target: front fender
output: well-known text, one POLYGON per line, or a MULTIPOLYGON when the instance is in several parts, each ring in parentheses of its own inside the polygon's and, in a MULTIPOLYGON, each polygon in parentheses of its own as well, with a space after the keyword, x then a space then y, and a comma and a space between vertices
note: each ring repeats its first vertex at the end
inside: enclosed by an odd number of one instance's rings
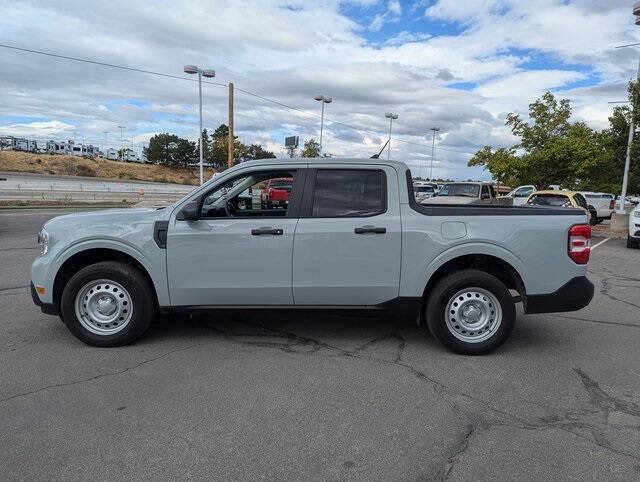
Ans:
POLYGON ((158 297, 158 302, 160 306, 169 305, 169 292, 167 284, 166 269, 166 257, 165 250, 159 249, 152 239, 144 245, 144 252, 136 246, 119 239, 102 239, 87 239, 76 242, 66 247, 56 254, 49 266, 49 270, 48 279, 54 280, 57 272, 66 261, 73 256, 81 252, 93 249, 108 249, 120 252, 130 256, 138 262, 148 273, 154 285, 155 290, 158 297))

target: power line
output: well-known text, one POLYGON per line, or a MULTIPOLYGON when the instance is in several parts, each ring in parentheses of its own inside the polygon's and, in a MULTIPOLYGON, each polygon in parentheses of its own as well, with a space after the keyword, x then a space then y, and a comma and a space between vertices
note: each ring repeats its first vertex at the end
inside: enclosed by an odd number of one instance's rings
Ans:
MULTIPOLYGON (((124 66, 103 62, 96 61, 74 57, 57 54, 31 49, 22 48, 10 45, 0 44, 0 47, 25 52, 62 59, 91 64, 114 68, 159 76, 193 82, 197 82, 197 80, 193 79, 169 74, 124 66)), ((227 84, 218 82, 202 81, 205 83, 221 86, 227 86, 227 84)))
MULTIPOLYGON (((78 62, 91 64, 158 76, 192 82, 198 82, 195 79, 153 71, 86 59, 47 52, 33 49, 29 49, 6 44, 0 44, 0 47, 22 52, 29 53, 78 62)), ((298 108, 287 104, 235 86, 235 90, 273 104, 310 116, 318 118, 321 117, 317 113, 298 108)), ((377 136, 381 136, 380 132, 370 130, 353 125, 348 123, 327 118, 327 122, 343 126, 359 132, 377 136)), ((397 138, 395 141, 410 145, 429 148, 428 144, 397 138)), ((457 150, 439 146, 438 149, 444 151, 472 155, 470 152, 457 150)), ((227 87, 228 83, 215 82, 202 80, 202 83, 219 86, 227 87)))

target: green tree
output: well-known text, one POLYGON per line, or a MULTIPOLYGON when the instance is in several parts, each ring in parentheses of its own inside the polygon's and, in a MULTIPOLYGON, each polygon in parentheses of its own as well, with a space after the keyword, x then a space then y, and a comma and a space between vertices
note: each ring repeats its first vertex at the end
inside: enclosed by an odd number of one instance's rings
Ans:
POLYGON ((320 146, 318 142, 313 138, 311 138, 304 143, 304 147, 301 151, 301 157, 308 158, 314 158, 320 156, 320 146))
POLYGON ((257 144, 252 144, 248 146, 241 144, 234 149, 238 151, 239 157, 241 162, 252 160, 271 158, 275 158, 276 157, 274 153, 270 151, 264 149, 261 145, 257 144))
POLYGON ((172 148, 172 144, 177 142, 179 138, 176 135, 167 133, 162 133, 152 136, 147 147, 144 148, 144 154, 149 161, 155 163, 168 165, 172 164, 171 154, 172 148))
POLYGON ((565 135, 570 127, 569 121, 571 114, 571 109, 568 99, 563 99, 558 103, 551 92, 546 92, 542 97, 529 105, 529 116, 533 123, 532 125, 522 120, 518 114, 511 113, 507 115, 505 125, 510 126, 513 134, 521 138, 521 142, 514 147, 518 148, 522 148, 529 153, 544 148, 547 141, 554 137, 565 135))
POLYGON ((468 162, 468 166, 481 166, 489 171, 494 179, 509 185, 534 184, 540 188, 544 188, 551 184, 560 184, 566 187, 577 187, 584 178, 585 171, 584 167, 589 163, 598 162, 602 154, 596 133, 582 122, 570 123, 571 109, 568 99, 563 99, 558 102, 552 93, 548 92, 529 105, 529 121, 523 120, 519 114, 511 113, 507 115, 505 124, 511 128, 512 133, 520 139, 513 147, 494 150, 487 146, 477 152, 468 162))
POLYGON ((152 137, 149 142, 149 146, 144 149, 144 154, 150 162, 172 166, 179 165, 186 166, 197 158, 195 154, 196 145, 194 142, 181 138, 175 134, 161 133, 152 137))
MULTIPOLYGON (((571 122, 571 108, 568 100, 564 99, 558 102, 552 94, 548 92, 529 106, 529 122, 523 120, 519 115, 512 113, 507 116, 506 124, 520 140, 513 147, 494 150, 487 146, 477 152, 468 162, 468 166, 480 166, 488 170, 496 180, 513 185, 533 183, 541 189, 553 183, 576 189, 619 193, 621 185, 626 154, 627 142, 632 110, 629 106, 617 106, 609 118, 609 128, 597 132, 582 122, 571 122)), ((628 192, 640 193, 640 139, 636 135, 632 144, 628 192)), ((640 119, 640 84, 631 81, 628 88, 630 106, 635 106, 633 113, 637 126, 640 119)))
POLYGON ((483 167, 491 173, 493 178, 503 184, 518 184, 519 170, 521 159, 516 156, 514 148, 499 148, 494 152, 490 146, 486 146, 478 151, 468 162, 468 167, 479 166, 483 167))
POLYGON ((174 165, 179 165, 186 167, 197 159, 199 159, 199 155, 196 155, 196 146, 195 142, 186 140, 188 139, 178 138, 172 153, 172 159, 174 165))

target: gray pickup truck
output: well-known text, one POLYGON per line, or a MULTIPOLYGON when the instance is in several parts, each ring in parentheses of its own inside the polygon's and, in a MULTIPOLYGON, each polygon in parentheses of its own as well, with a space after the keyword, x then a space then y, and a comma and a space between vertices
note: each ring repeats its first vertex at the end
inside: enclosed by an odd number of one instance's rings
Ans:
POLYGON ((440 190, 437 196, 422 201, 423 204, 480 204, 491 205, 495 204, 502 205, 513 205, 513 199, 509 197, 498 197, 492 184, 481 182, 451 182, 443 185, 440 190))
POLYGON ((73 334, 86 343, 99 346, 118 346, 132 342, 146 331, 157 313, 219 313, 225 310, 310 309, 377 310, 409 315, 451 350, 467 354, 483 354, 502 344, 513 328, 516 316, 515 304, 521 302, 526 313, 575 311, 589 304, 594 287, 586 277, 591 232, 583 210, 486 205, 421 205, 415 201, 410 172, 405 164, 393 161, 345 159, 271 159, 241 163, 200 186, 174 205, 165 208, 109 210, 59 216, 46 223, 38 235, 40 254, 32 265, 32 297, 45 313, 59 315, 73 334), (260 202, 260 194, 270 179, 290 179, 291 188, 277 208, 260 202))

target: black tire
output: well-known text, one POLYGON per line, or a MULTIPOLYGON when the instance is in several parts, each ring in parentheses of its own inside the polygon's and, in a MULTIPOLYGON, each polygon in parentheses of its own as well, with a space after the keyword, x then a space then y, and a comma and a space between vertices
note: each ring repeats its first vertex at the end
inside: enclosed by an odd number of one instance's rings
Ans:
POLYGON ((515 305, 511 294, 505 285, 497 278, 480 270, 468 269, 454 272, 441 279, 428 294, 425 315, 430 333, 446 347, 456 353, 468 355, 482 355, 490 352, 503 344, 510 334, 514 326, 516 316, 515 305), (488 339, 475 342, 464 341, 454 336, 447 325, 445 318, 445 312, 447 305, 454 295, 465 288, 479 288, 490 292, 500 304, 502 319, 499 326, 488 339))
POLYGON ((590 211, 590 217, 589 224, 592 226, 594 226, 598 224, 598 222, 597 213, 594 211, 590 211))
POLYGON ((596 222, 596 224, 601 224, 603 222, 604 218, 600 217, 597 217, 596 222))
POLYGON ((627 242, 626 244, 627 248, 635 249, 639 249, 640 247, 640 241, 632 238, 629 235, 627 238, 627 242))
POLYGON ((73 275, 66 285, 63 291, 60 304, 61 318, 72 333, 80 340, 91 345, 105 347, 111 347, 127 345, 140 337, 149 327, 155 315, 155 294, 146 277, 136 268, 126 263, 114 261, 106 261, 93 264, 82 269, 73 275), (78 293, 86 284, 92 281, 102 279, 113 280, 127 290, 131 298, 132 308, 130 318, 124 329, 112 334, 97 334, 90 331, 81 323, 76 314, 75 305, 75 300, 78 293))

